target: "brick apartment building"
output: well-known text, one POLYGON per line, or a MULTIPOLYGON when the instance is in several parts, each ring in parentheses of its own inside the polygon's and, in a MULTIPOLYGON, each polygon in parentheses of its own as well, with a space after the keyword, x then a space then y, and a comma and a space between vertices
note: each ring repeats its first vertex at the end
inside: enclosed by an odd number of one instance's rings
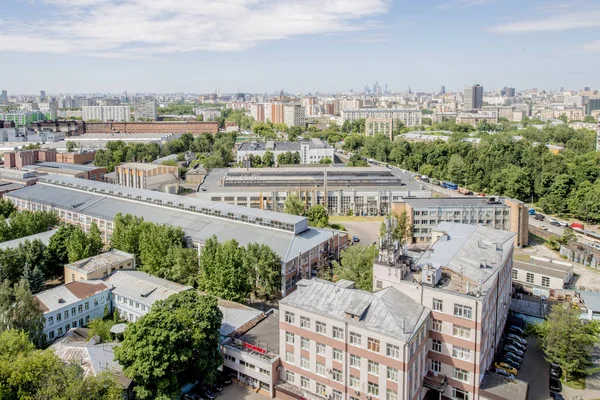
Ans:
POLYGON ((89 151, 85 152, 79 152, 61 153, 57 153, 56 161, 60 163, 73 164, 86 164, 90 163, 94 161, 96 152, 94 151, 89 151))
POLYGON ((206 133, 216 134, 219 130, 219 123, 214 121, 204 122, 117 122, 95 123, 85 123, 85 133, 174 133, 176 134, 191 133, 195 135, 206 133))
POLYGON ((33 150, 11 151, 4 152, 4 168, 21 170, 25 166, 34 164, 37 162, 56 162, 57 157, 57 153, 56 149, 37 149, 33 150))

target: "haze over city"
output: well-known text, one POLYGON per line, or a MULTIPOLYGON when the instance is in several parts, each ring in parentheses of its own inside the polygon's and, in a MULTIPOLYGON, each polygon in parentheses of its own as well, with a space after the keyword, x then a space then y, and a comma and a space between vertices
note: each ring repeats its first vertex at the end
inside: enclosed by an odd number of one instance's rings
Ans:
POLYGON ((600 63, 600 3, 596 1, 516 1, 464 0, 388 1, 384 0, 274 1, 241 0, 225 4, 205 1, 124 0, 5 0, 0 11, 0 49, 6 57, 0 68, 4 88, 13 93, 36 93, 42 87, 50 93, 80 92, 211 92, 218 88, 223 92, 265 93, 284 88, 291 93, 344 92, 361 89, 366 82, 388 82, 391 91, 404 92, 410 84, 413 90, 434 91, 444 84, 449 91, 460 90, 467 82, 480 82, 488 88, 499 88, 507 85, 523 89, 535 87, 549 89, 599 86, 597 67, 600 63))

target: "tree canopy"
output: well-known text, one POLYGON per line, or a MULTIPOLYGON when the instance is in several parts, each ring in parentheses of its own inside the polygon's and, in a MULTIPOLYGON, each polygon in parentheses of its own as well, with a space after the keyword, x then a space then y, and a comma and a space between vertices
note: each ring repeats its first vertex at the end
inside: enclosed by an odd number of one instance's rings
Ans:
POLYGON ((329 219, 326 208, 321 204, 315 204, 308 210, 307 215, 308 220, 310 225, 319 228, 326 228, 329 224, 329 219))
POLYGON ((354 282, 356 288, 367 291, 373 291, 373 262, 378 253, 377 246, 370 246, 354 245, 343 250, 340 256, 340 262, 334 261, 333 266, 334 280, 346 279, 354 282))
POLYGON ((5 281, 0 284, 0 316, 0 332, 12 330, 20 330, 26 332, 33 343, 40 347, 44 341, 43 336, 43 314, 32 294, 29 287, 29 283, 25 278, 13 285, 8 281, 5 281))
POLYGON ((219 347, 222 316, 215 297, 207 295, 199 295, 196 291, 190 290, 173 295, 166 299, 155 303, 149 313, 128 327, 124 334, 124 340, 121 346, 115 349, 115 357, 123 367, 125 374, 136 382, 135 394, 139 399, 174 398, 178 396, 181 386, 198 381, 201 385, 214 383, 218 367, 223 363, 219 347))
POLYGON ((303 215, 305 210, 305 205, 303 201, 299 197, 296 193, 289 193, 284 202, 284 213, 294 215, 303 215))

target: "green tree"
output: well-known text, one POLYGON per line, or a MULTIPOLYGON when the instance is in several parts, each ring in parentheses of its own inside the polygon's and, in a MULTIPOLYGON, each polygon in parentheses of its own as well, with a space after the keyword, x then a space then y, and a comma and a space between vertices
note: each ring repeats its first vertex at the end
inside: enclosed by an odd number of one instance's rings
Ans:
POLYGON ((447 175, 449 179, 460 184, 464 183, 464 179, 466 175, 466 165, 462 157, 457 154, 453 154, 450 158, 448 162, 447 169, 447 175))
POLYGON ((559 119, 565 123, 568 123, 569 121, 568 116, 566 114, 562 114, 557 118, 559 119))
POLYGON ((3 218, 7 218, 14 212, 18 210, 16 208, 11 201, 4 199, 0 199, 0 216, 3 218))
POLYGON ((88 328, 89 330, 87 339, 90 340, 93 336, 98 335, 103 342, 110 342, 112 339, 111 335, 110 330, 114 324, 114 321, 101 318, 95 318, 89 321, 88 328))
POLYGON ((262 165, 265 167, 273 167, 275 163, 274 156, 272 152, 268 150, 267 150, 263 156, 262 159, 262 165))
POLYGON ((247 245, 244 254, 244 269, 248 272, 249 282, 250 286, 254 287, 255 294, 259 291, 268 296, 274 296, 280 291, 282 282, 281 269, 281 259, 269 246, 262 244, 252 243, 247 245))
POLYGON ((564 371, 566 380, 586 375, 588 368, 591 364, 591 354, 594 344, 599 343, 600 326, 597 320, 590 321, 580 318, 581 312, 563 304, 555 304, 546 320, 536 326, 536 331, 541 339, 541 344, 546 360, 560 365, 564 371))
POLYGON ((340 258, 340 262, 333 261, 334 277, 335 281, 343 279, 353 281, 358 289, 369 291, 373 291, 373 263, 378 252, 376 246, 369 246, 353 245, 342 251, 340 258))
POLYGON ((319 228, 324 228, 329 225, 329 221, 327 211, 323 205, 319 204, 315 204, 308 210, 307 214, 309 225, 319 228))
POLYGON ((297 215, 303 215, 305 210, 305 205, 303 201, 299 197, 296 193, 290 193, 286 198, 284 202, 284 213, 288 214, 297 215))
POLYGON ((27 333, 31 341, 39 347, 43 342, 43 314, 38 305, 38 301, 33 296, 29 287, 29 282, 25 279, 23 279, 13 286, 7 280, 0 284, 0 317, 0 332, 11 330, 21 330, 27 333))
POLYGON ((200 385, 209 385, 215 382, 218 367, 223 363, 219 347, 222 316, 215 297, 200 295, 195 291, 186 291, 170 296, 168 299, 156 302, 149 313, 126 329, 122 345, 114 350, 116 358, 124 368, 125 374, 137 383, 135 390, 136 396, 141 399, 173 398, 179 395, 181 386, 198 381, 200 385))
POLYGON ((329 157, 325 157, 319 160, 320 165, 321 164, 329 164, 333 163, 332 159, 329 157))
POLYGON ((52 276, 57 276, 63 274, 63 265, 69 263, 68 250, 68 244, 73 231, 77 228, 75 225, 67 224, 62 224, 50 238, 47 248, 48 257, 50 262, 49 271, 46 275, 47 277, 52 276))
POLYGON ((69 153, 74 151, 77 146, 75 142, 73 141, 67 141, 66 144, 66 148, 69 153))
POLYGON ((45 285, 44 275, 38 266, 32 268, 30 264, 26 262, 23 271, 23 279, 27 280, 32 294, 38 293, 38 292, 42 291, 45 285))

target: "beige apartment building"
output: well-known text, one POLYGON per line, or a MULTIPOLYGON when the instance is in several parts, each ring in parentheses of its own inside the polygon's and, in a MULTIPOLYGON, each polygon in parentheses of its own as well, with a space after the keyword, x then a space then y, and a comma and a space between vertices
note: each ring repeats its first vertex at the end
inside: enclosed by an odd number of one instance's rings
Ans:
POLYGON ((116 177, 116 184, 130 187, 140 189, 156 190, 163 191, 169 185, 177 184, 179 181, 179 168, 176 166, 160 165, 145 163, 126 163, 115 167, 116 177))
POLYGON ((352 400, 385 399, 389 400, 420 399, 424 393, 422 382, 428 368, 427 361, 428 341, 427 328, 430 312, 429 308, 392 287, 373 293, 353 289, 353 282, 343 280, 336 283, 313 279, 298 282, 296 291, 280 301, 279 344, 281 363, 280 378, 282 382, 276 387, 278 399, 313 399, 352 400))
POLYGON ((365 122, 365 132, 366 136, 373 136, 379 133, 383 134, 390 138, 390 140, 393 139, 393 135, 394 121, 392 118, 385 118, 381 119, 373 118, 368 118, 365 122))
MULTIPOLYGON (((379 257, 374 266, 373 275, 375 291, 393 287, 421 306, 432 310, 428 325, 427 366, 429 377, 434 377, 446 383, 441 389, 443 398, 466 400, 493 398, 480 388, 487 371, 492 365, 506 321, 512 294, 511 277, 515 234, 477 225, 442 222, 432 232, 432 246, 411 266, 407 263, 402 263, 398 257, 379 257)), ((432 391, 430 381, 426 380, 422 383, 432 391)))
POLYGON ((501 197, 473 197, 421 198, 405 198, 392 204, 392 211, 398 215, 406 211, 409 222, 412 227, 412 244, 426 245, 432 242, 432 231, 439 223, 444 221, 468 224, 478 224, 497 229, 516 233, 514 243, 516 247, 528 246, 528 237, 529 223, 528 208, 522 201, 501 197))
POLYGON ((117 270, 130 270, 136 268, 134 255, 116 249, 112 249, 108 251, 95 256, 91 257, 68 264, 64 265, 64 275, 65 283, 77 281, 83 281, 100 279, 104 279, 113 272, 117 270))

